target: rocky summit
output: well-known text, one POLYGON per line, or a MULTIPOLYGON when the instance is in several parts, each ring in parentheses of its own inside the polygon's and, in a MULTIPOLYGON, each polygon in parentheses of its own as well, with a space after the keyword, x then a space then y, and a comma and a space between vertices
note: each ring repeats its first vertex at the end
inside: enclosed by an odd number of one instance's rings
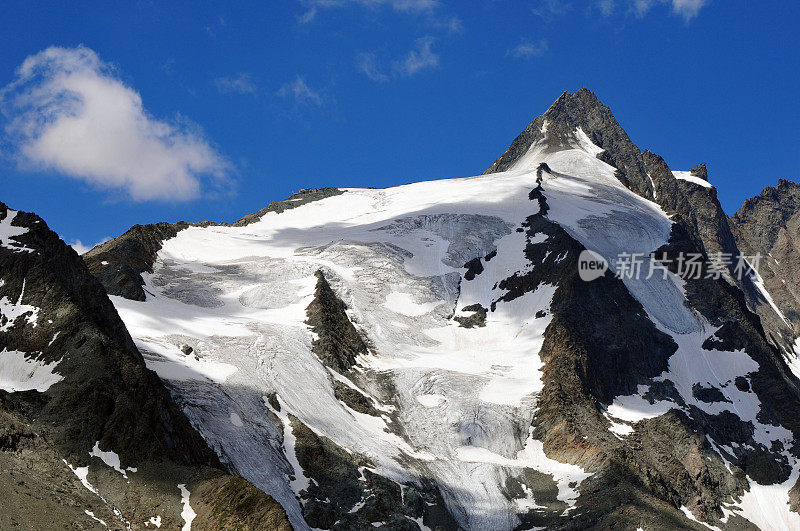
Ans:
POLYGON ((721 208, 706 164, 675 172, 658 154, 636 147, 608 108, 588 89, 562 94, 482 175, 378 189, 307 189, 230 224, 212 222, 141 225, 79 257, 34 215, 0 208, 0 528, 38 528, 353 529, 431 530, 600 529, 800 529, 800 287, 795 271, 799 264, 800 186, 785 180, 749 201, 730 219, 721 208), (587 264, 602 265, 587 277, 587 264))

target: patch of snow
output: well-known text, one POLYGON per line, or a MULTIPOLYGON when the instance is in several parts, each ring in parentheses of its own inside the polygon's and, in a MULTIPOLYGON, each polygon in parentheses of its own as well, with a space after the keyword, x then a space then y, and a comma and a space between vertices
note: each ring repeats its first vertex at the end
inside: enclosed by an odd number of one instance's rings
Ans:
POLYGON ((533 492, 528 486, 523 483, 521 487, 526 496, 523 498, 519 498, 514 500, 517 506, 520 511, 525 512, 538 509, 543 509, 547 508, 536 503, 533 492))
POLYGON ((784 322, 787 325, 791 328, 791 325, 784 315, 778 307, 764 285, 764 282, 762 278, 755 269, 751 267, 751 275, 750 277, 753 283, 761 294, 776 313, 784 322))
POLYGON ((192 522, 197 515, 190 505, 190 491, 187 489, 185 484, 178 484, 177 486, 181 493, 181 498, 182 508, 181 517, 185 521, 181 531, 190 531, 192 522))
POLYGON ((634 427, 629 424, 619 422, 608 414, 605 415, 610 424, 609 430, 616 435, 618 439, 622 439, 633 433, 634 427))
POLYGON ((9 392, 14 392, 34 390, 41 392, 45 392, 53 385, 65 378, 53 371, 58 367, 58 362, 47 363, 26 357, 26 353, 17 351, 9 351, 4 348, 0 353, 0 389, 9 392))
POLYGON ((573 508, 578 497, 577 489, 583 481, 592 475, 576 465, 557 461, 546 456, 543 449, 543 443, 533 438, 531 429, 524 447, 517 455, 517 459, 525 463, 529 468, 533 468, 543 473, 552 475, 557 484, 558 490, 557 499, 566 503, 573 508))
POLYGON ((548 240, 548 235, 544 233, 535 233, 528 241, 532 244, 538 244, 543 243, 548 240))
POLYGON ((707 181, 701 178, 692 175, 690 171, 672 171, 674 177, 681 180, 688 181, 706 188, 712 188, 712 185, 707 181))
POLYGON ((348 514, 354 514, 356 513, 363 508, 366 503, 366 499, 363 498, 357 502, 348 512, 348 514))
POLYGON ((657 200, 657 193, 655 184, 650 173, 648 171, 647 176, 650 182, 653 192, 653 196, 654 200, 657 200))
POLYGON ((712 526, 696 518, 693 513, 689 509, 689 508, 685 506, 681 506, 681 511, 685 514, 687 518, 710 529, 717 531, 722 531, 718 527, 712 526))
POLYGON ((127 479, 127 472, 137 472, 137 468, 129 467, 123 470, 121 467, 120 458, 114 451, 102 451, 99 447, 99 441, 97 441, 94 446, 92 452, 88 453, 92 457, 96 457, 102 460, 104 464, 120 473, 123 477, 127 479))
POLYGON ((35 328, 37 324, 39 308, 31 305, 23 304, 22 302, 25 290, 26 281, 23 279, 23 285, 18 300, 14 302, 6 297, 0 298, 0 314, 7 319, 6 323, 0 326, 0 332, 8 331, 15 323, 18 318, 24 317, 29 325, 35 328))
POLYGON ((92 485, 88 480, 89 467, 74 467, 68 463, 65 459, 61 459, 75 475, 79 479, 83 486, 93 493, 99 496, 99 493, 92 485))
POLYGON ((278 401, 280 407, 280 411, 274 410, 265 396, 264 403, 271 411, 277 415, 283 424, 284 428, 283 434, 284 452, 286 458, 293 471, 294 480, 290 478, 290 486, 295 495, 299 497, 300 493, 308 489, 311 480, 306 475, 297 458, 296 449, 296 444, 297 440, 283 402, 279 396, 278 401))
POLYGON ((785 360, 791 371, 799 380, 800 378, 800 336, 795 341, 793 348, 793 352, 786 354, 785 360))
POLYGON ((48 342, 48 347, 52 345, 56 340, 60 333, 60 331, 56 331, 53 336, 49 343, 48 342))
POLYGON ((408 518, 416 523, 421 531, 433 531, 423 523, 423 517, 412 518, 407 516, 407 518, 408 518))
POLYGON ((644 385, 638 385, 638 394, 634 395, 616 397, 614 401, 607 409, 608 416, 627 422, 634 423, 647 419, 654 418, 667 412, 676 406, 675 402, 663 401, 656 401, 652 404, 642 396, 648 391, 648 386, 644 385))
POLYGON ((741 498, 740 502, 734 505, 728 505, 728 509, 745 518, 763 530, 800 529, 800 514, 789 509, 790 500, 789 493, 794 486, 800 476, 800 469, 796 463, 789 478, 781 484, 763 485, 757 483, 748 477, 749 489, 741 498))
POLYGON ((591 156, 596 158, 596 157, 605 150, 597 146, 596 146, 581 128, 577 128, 575 132, 577 138, 579 143, 579 148, 591 156))
POLYGON ((93 512, 88 510, 84 510, 84 513, 95 521, 96 521, 105 527, 108 527, 107 523, 103 520, 99 518, 96 517, 93 512))
POLYGON ((15 252, 35 252, 34 250, 26 247, 15 240, 15 238, 28 232, 28 228, 13 226, 12 223, 19 211, 7 209, 5 217, 0 222, 0 245, 15 252))
POLYGON ((145 523, 145 526, 149 527, 151 525, 155 526, 156 528, 160 528, 161 526, 161 517, 159 514, 158 516, 152 517, 145 523))

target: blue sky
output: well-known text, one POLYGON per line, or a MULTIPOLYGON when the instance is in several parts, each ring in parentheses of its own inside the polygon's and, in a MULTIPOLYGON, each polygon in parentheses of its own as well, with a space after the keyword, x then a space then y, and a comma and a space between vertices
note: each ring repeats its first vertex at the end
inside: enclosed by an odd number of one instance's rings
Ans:
POLYGON ((674 170, 705 161, 725 210, 732 214, 744 200, 782 177, 797 180, 800 163, 800 73, 796 31, 800 24, 798 3, 730 0, 450 1, 442 0, 286 0, 267 2, 7 2, 0 23, 0 121, 0 199, 13 208, 39 213, 66 241, 90 245, 139 223, 185 220, 233 221, 301 188, 329 186, 390 186, 414 181, 480 174, 533 118, 543 112, 561 92, 588 86, 609 106, 635 143, 662 155, 674 170))

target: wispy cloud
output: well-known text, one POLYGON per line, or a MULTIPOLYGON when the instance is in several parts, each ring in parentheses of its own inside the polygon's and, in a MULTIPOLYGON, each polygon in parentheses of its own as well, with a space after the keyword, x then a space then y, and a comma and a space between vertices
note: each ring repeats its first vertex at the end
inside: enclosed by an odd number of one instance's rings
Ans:
POLYGON ((700 9, 708 3, 708 0, 671 0, 672 7, 674 12, 684 17, 688 21, 698 15, 700 9))
POLYGON ((615 0, 598 0, 597 7, 602 15, 607 17, 612 15, 616 9, 615 0))
POLYGON ((572 10, 572 3, 562 0, 539 0, 531 9, 534 14, 546 20, 550 20, 558 16, 563 15, 572 10))
POLYGON ((522 43, 508 51, 506 54, 514 57, 524 59, 529 59, 543 54, 548 51, 548 44, 546 40, 542 39, 536 43, 526 42, 522 43))
POLYGON ((359 53, 356 59, 356 65, 359 71, 365 74, 370 79, 377 82, 386 82, 390 78, 382 70, 377 57, 377 53, 372 52, 359 53))
POLYGON ((27 58, 17 70, 15 80, 0 91, 0 105, 6 118, 6 140, 12 145, 21 166, 55 171, 103 189, 124 191, 132 200, 188 200, 198 197, 205 186, 228 186, 229 164, 204 138, 197 125, 180 118, 171 122, 155 119, 144 107, 140 94, 120 80, 111 66, 101 60, 94 51, 86 47, 68 48, 51 47, 27 58))
POLYGON ((432 36, 416 39, 414 49, 408 52, 405 57, 393 63, 393 71, 398 75, 404 77, 410 77, 415 75, 425 69, 438 67, 439 63, 439 56, 431 50, 435 40, 432 36))
POLYGON ((709 0, 632 0, 631 8, 637 16, 643 16, 655 6, 661 4, 669 4, 675 14, 682 16, 687 22, 697 16, 701 8, 707 4, 709 0))
POLYGON ((234 76, 228 77, 222 77, 214 79, 213 82, 217 89, 222 93, 227 93, 240 94, 244 95, 257 93, 257 87, 250 74, 246 73, 239 73, 234 76))
POLYGON ((300 23, 308 23, 315 19, 320 10, 354 5, 373 8, 383 6, 389 6, 396 11, 418 13, 425 12, 429 12, 439 7, 441 4, 439 0, 301 0, 306 7, 305 13, 297 18, 300 23))
POLYGON ((298 75, 294 81, 284 84, 277 92, 278 96, 299 106, 310 106, 322 107, 324 101, 320 92, 313 90, 308 86, 303 78, 298 75))

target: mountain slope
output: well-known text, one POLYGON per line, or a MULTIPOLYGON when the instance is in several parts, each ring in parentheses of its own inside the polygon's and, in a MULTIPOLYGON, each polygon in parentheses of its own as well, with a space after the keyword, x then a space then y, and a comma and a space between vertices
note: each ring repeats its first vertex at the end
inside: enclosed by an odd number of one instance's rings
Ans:
MULTIPOLYGON (((697 279, 674 268, 679 254, 739 252, 703 167, 675 173, 658 156, 639 150, 592 92, 564 93, 482 176, 413 184, 384 190, 350 189, 258 216, 244 226, 190 226, 165 239, 141 277, 145 300, 111 297, 149 367, 157 372, 222 462, 281 503, 295 528, 490 529, 545 528, 705 528, 698 519, 720 528, 797 527, 799 385, 756 313, 751 278, 737 279, 733 270, 697 279), (586 249, 615 266, 624 252, 663 258, 656 266, 645 260, 641 276, 605 274, 590 282, 581 279, 578 262, 586 249)), ((117 239, 86 256, 112 269, 120 265, 117 239)))
MULTIPOLYGON (((227 484, 232 478, 222 472, 217 458, 180 410, 156 374, 149 370, 100 283, 91 275, 79 256, 35 215, 12 210, 0 203, 0 442, 0 460, 4 471, 0 485, 0 526, 51 529, 71 523, 80 528, 98 527, 100 519, 112 528, 141 528, 153 518, 171 528, 183 524, 180 483, 193 491, 211 481, 227 484)), ((283 511, 265 495, 259 502, 279 516, 283 511)), ((222 511, 236 519, 239 515, 228 506, 222 511)))

